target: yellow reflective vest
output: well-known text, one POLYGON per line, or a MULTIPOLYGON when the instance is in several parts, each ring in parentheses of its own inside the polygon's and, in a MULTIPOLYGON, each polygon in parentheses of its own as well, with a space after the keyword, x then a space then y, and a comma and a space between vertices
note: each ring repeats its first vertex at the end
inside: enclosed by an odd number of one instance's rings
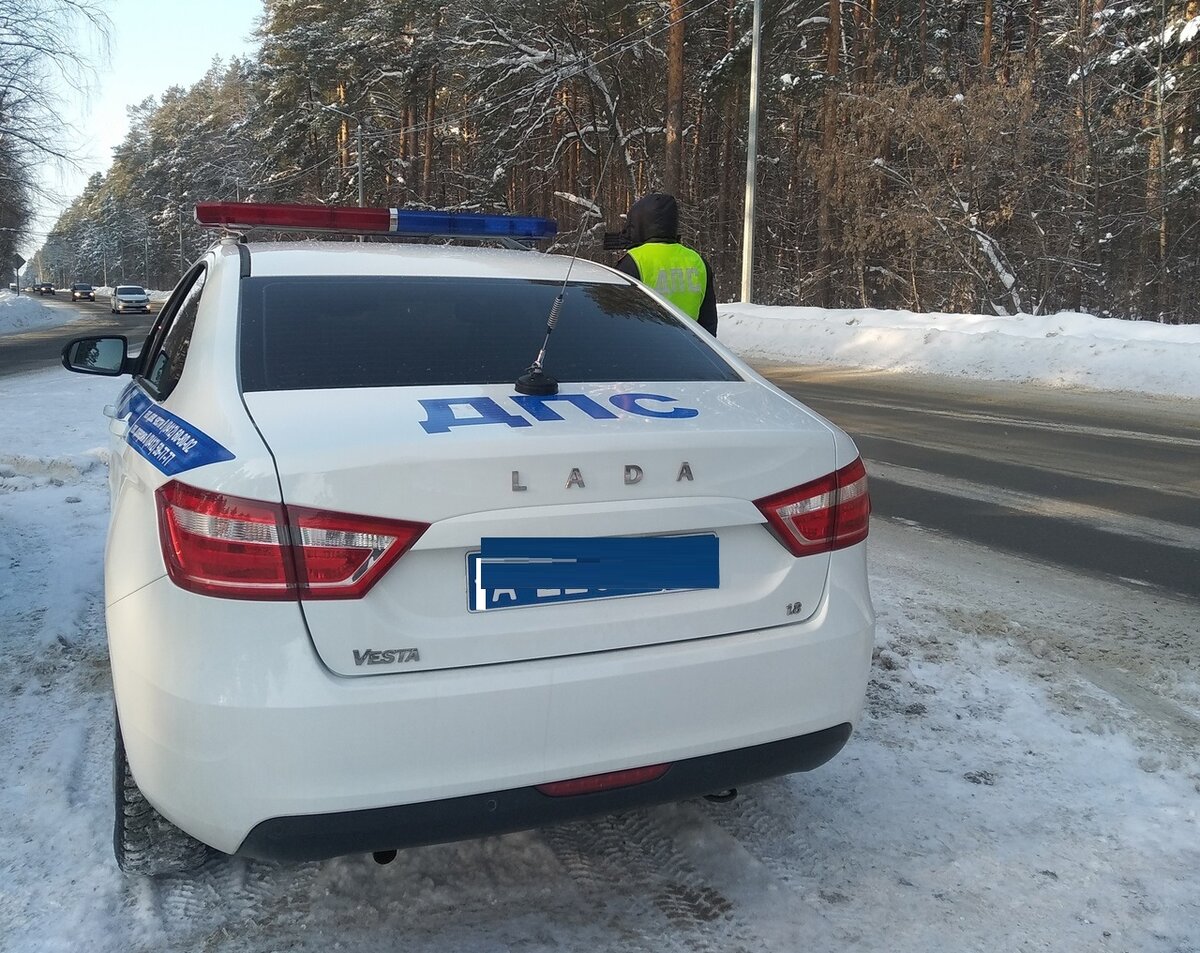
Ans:
POLYGON ((702 257, 695 251, 681 244, 651 241, 631 249, 627 252, 637 263, 642 282, 653 288, 694 320, 698 319, 701 305, 704 300, 708 277, 702 257))

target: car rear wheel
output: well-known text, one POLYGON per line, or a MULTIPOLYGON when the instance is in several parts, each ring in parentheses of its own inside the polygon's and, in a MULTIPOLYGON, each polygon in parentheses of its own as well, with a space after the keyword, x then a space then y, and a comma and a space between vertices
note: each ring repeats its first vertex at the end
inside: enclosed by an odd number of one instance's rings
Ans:
POLYGON ((119 721, 114 713, 115 740, 113 769, 114 785, 114 853, 119 867, 124 873, 151 876, 186 873, 197 869, 216 853, 213 849, 180 830, 155 810, 144 797, 130 771, 126 757, 119 721))

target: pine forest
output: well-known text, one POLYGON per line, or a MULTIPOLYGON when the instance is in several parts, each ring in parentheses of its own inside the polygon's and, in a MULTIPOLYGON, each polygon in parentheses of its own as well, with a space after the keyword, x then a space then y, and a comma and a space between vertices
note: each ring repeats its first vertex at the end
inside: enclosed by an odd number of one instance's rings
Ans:
MULTIPOLYGON (((1176 322, 1200 322, 1200 0, 765 0, 762 22, 754 292, 756 302, 1007 314, 1081 310, 1105 317, 1176 322)), ((135 281, 168 288, 212 238, 192 221, 191 206, 200 199, 357 204, 360 155, 365 205, 513 212, 555 217, 561 230, 557 250, 569 253, 581 228, 583 255, 612 262, 600 235, 620 229, 629 203, 648 190, 672 191, 682 203, 684 238, 714 263, 719 301, 739 296, 753 4, 729 0, 266 0, 253 58, 219 62, 192 88, 175 88, 131 108, 131 129, 107 174, 97 174, 53 227, 38 264, 58 280, 135 281)))

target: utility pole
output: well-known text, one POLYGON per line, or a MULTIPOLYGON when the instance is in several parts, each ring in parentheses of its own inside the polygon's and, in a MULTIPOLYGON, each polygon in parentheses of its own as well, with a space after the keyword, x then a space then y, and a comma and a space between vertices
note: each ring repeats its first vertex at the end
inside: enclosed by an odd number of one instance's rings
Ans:
POLYGON ((757 142, 758 106, 760 59, 762 0, 754 0, 750 84, 747 155, 742 260, 741 302, 751 303, 752 287, 757 142))
POLYGON ((179 274, 181 278, 184 273, 184 256, 183 233, 183 206, 179 206, 178 211, 178 226, 179 248, 179 258, 180 262, 179 269, 179 274))

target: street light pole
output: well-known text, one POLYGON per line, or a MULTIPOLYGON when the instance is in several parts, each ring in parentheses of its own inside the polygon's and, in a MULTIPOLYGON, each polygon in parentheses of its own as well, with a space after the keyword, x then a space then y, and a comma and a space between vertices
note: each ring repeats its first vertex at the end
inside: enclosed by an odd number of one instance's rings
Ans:
POLYGON ((741 301, 746 304, 751 302, 753 261, 758 111, 759 77, 760 66, 761 0, 754 0, 748 131, 742 258, 741 301))

